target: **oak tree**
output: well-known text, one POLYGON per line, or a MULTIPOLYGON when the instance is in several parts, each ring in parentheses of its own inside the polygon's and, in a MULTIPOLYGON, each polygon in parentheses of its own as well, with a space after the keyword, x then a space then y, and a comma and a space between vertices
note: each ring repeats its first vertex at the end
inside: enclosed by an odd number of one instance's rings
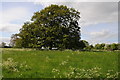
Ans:
POLYGON ((80 16, 80 12, 79 12, 73 8, 68 8, 67 6, 61 5, 51 5, 43 9, 42 10, 35 13, 34 14, 31 19, 31 22, 26 22, 22 27, 20 30, 19 37, 19 41, 21 41, 21 46, 27 48, 27 47, 32 48, 37 48, 41 49, 42 47, 52 49, 52 48, 63 49, 74 49, 78 48, 78 44, 80 40, 80 28, 78 23, 80 16))

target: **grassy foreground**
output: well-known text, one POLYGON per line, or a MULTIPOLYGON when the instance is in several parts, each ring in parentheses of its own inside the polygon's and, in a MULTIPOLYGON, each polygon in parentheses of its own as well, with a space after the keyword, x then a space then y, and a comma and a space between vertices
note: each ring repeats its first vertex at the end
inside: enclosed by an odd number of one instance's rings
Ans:
POLYGON ((108 51, 100 52, 75 51, 68 50, 62 51, 43 51, 27 49, 28 50, 18 49, 4 49, 2 50, 3 70, 3 77, 6 78, 45 78, 116 78, 118 74, 118 55, 120 52, 115 51, 113 52, 108 51))

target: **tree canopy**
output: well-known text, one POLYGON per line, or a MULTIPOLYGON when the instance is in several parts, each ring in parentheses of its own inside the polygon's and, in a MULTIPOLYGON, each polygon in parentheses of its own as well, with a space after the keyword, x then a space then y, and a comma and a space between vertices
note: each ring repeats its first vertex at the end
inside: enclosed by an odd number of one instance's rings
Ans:
POLYGON ((24 24, 20 30, 20 33, 17 34, 18 37, 16 41, 15 39, 15 44, 17 47, 32 48, 37 48, 41 49, 42 47, 52 49, 52 48, 63 49, 76 49, 78 48, 78 44, 80 40, 80 28, 78 22, 80 18, 80 12, 79 12, 73 8, 68 8, 67 6, 61 5, 51 5, 43 9, 42 10, 35 13, 34 14, 31 19, 31 22, 28 22, 24 23, 24 24))
POLYGON ((89 43, 85 40, 81 40, 79 43, 79 47, 82 49, 89 46, 89 43))
POLYGON ((4 43, 3 41, 0 45, 0 48, 4 48, 6 45, 5 41, 4 43))

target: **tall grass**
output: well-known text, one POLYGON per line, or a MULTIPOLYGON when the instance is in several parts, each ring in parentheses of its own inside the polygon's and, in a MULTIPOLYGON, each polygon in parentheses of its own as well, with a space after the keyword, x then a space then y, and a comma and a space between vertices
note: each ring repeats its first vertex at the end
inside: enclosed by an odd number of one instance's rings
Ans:
POLYGON ((14 77, 23 78, 117 78, 118 72, 118 57, 119 51, 107 51, 101 52, 103 51, 98 52, 78 51, 67 50, 63 51, 41 51, 37 50, 15 49, 3 49, 2 53, 3 65, 3 77, 6 78, 16 78, 14 77))

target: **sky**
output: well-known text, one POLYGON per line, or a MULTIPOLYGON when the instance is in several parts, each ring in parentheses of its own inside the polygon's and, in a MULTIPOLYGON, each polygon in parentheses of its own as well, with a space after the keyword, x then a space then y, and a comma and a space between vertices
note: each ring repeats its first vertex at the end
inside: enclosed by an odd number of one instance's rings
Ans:
POLYGON ((105 43, 117 43, 118 41, 118 0, 109 0, 109 3, 108 0, 101 1, 101 2, 96 0, 92 0, 88 2, 88 0, 82 0, 80 1, 76 0, 72 1, 70 0, 62 1, 64 0, 58 1, 57 2, 54 0, 34 0, 35 1, 29 0, 23 0, 19 1, 11 0, 5 0, 0 2, 0 42, 5 42, 8 44, 9 44, 11 35, 17 33, 19 33, 19 29, 23 27, 22 26, 26 21, 30 21, 31 18, 35 12, 39 11, 52 4, 65 5, 71 8, 74 8, 80 12, 80 15, 81 17, 79 21, 79 25, 81 28, 81 39, 83 40, 87 40, 90 44, 105 43))

